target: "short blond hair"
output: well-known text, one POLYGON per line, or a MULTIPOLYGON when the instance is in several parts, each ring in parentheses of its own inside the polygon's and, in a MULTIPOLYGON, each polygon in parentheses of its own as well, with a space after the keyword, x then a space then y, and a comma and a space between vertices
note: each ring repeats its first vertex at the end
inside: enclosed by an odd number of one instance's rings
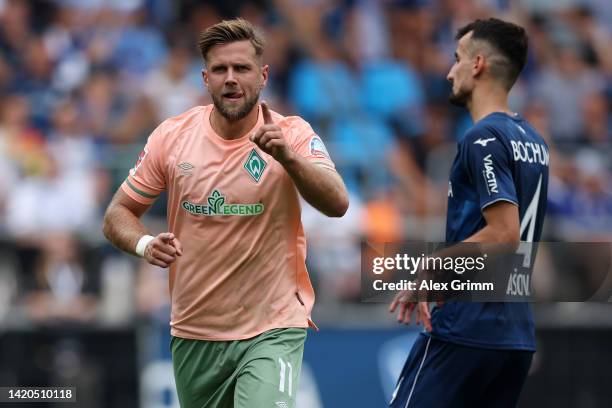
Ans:
POLYGON ((255 53, 258 58, 261 58, 263 53, 265 40, 261 31, 246 20, 242 18, 236 18, 229 20, 224 20, 202 31, 199 36, 198 45, 202 56, 205 62, 207 62, 207 55, 211 48, 216 45, 229 43, 246 40, 250 41, 255 50, 255 53))

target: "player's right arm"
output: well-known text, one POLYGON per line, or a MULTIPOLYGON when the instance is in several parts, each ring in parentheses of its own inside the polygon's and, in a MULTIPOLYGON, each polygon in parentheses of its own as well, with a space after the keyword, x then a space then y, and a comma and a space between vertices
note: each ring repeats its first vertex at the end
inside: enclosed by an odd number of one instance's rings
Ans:
MULTIPOLYGON (((141 238, 145 236, 150 236, 149 232, 139 219, 150 206, 134 200, 120 188, 116 193, 106 211, 103 224, 103 232, 106 238, 116 247, 130 254, 137 255, 136 248, 141 238)), ((182 255, 182 247, 180 241, 171 232, 165 232, 157 235, 145 246, 143 257, 150 263, 165 268, 175 261, 177 257, 182 255)))
POLYGON ((133 168, 125 181, 115 194, 105 213, 103 225, 103 231, 106 238, 114 245, 125 252, 145 258, 149 263, 165 268, 175 261, 177 257, 182 255, 182 247, 177 237, 171 232, 165 232, 152 237, 140 219, 162 191, 166 189, 166 167, 165 162, 168 131, 162 122, 149 137, 146 145, 133 168))

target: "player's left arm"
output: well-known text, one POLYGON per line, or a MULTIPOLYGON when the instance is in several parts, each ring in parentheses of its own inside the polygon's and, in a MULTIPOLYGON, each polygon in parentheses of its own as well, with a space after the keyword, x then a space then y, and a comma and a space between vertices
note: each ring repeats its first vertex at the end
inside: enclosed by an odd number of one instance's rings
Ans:
POLYGON ((520 223, 518 201, 516 190, 516 182, 512 173, 512 155, 501 136, 491 129, 486 128, 477 133, 473 133, 466 137, 462 153, 472 182, 476 190, 479 204, 486 225, 463 242, 490 244, 510 243, 518 245, 520 238, 520 223))
POLYGON ((487 225, 471 236, 467 238, 464 242, 473 243, 493 244, 500 243, 507 243, 518 244, 520 239, 519 233, 520 229, 519 213, 517 205, 508 201, 498 201, 482 209, 482 213, 487 225))
POLYGON ((335 170, 310 162, 298 154, 292 152, 287 160, 281 163, 287 172, 291 177, 298 190, 304 199, 312 206, 328 216, 335 217, 341 217, 346 213, 349 203, 347 191, 341 178, 335 170))
POLYGON ((282 165, 292 179, 299 192, 305 200, 315 208, 328 216, 335 217, 341 217, 346 213, 349 203, 347 190, 339 174, 332 168, 309 161, 290 147, 279 126, 273 123, 271 114, 265 102, 262 102, 262 109, 264 124, 251 136, 251 140, 266 153, 270 155, 282 165))
MULTIPOLYGON (((467 243, 477 243, 481 245, 459 245, 446 248, 435 254, 441 257, 470 256, 479 256, 483 253, 496 253, 517 250, 520 238, 520 223, 515 184, 511 170, 511 156, 497 134, 486 129, 478 133, 471 133, 466 135, 461 152, 463 162, 477 193, 478 203, 486 223, 484 227, 463 241, 467 243)), ((406 324, 411 322, 411 313, 415 311, 415 323, 422 323, 428 332, 432 330, 431 317, 428 301, 418 301, 409 297, 409 293, 399 293, 392 302, 389 311, 394 312, 399 307, 398 322, 406 324)), ((438 302, 439 307, 443 302, 438 302)))

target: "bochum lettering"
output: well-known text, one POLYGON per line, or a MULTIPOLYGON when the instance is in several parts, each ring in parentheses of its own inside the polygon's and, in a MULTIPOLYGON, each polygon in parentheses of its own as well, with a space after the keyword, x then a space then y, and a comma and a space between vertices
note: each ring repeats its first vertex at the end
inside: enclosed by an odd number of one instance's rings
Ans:
POLYGON ((512 148, 514 161, 519 161, 529 163, 538 163, 544 166, 549 166, 549 155, 548 151, 544 145, 536 143, 510 140, 512 148))

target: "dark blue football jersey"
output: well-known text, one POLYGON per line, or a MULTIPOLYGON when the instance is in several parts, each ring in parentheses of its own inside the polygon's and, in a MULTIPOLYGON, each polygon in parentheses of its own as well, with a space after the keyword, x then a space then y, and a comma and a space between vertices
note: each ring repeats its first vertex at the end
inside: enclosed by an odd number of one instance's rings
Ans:
MULTIPOLYGON (((521 241, 539 241, 542 231, 547 199, 549 151, 545 142, 532 126, 518 115, 512 116, 497 111, 487 116, 474 125, 458 143, 458 150, 452 166, 449 182, 446 239, 448 243, 461 242, 487 225, 481 211, 488 206, 502 200, 516 204, 519 208, 521 241)), ((485 303, 467 302, 448 302, 440 308, 434 308, 432 316, 432 337, 469 346, 499 349, 535 350, 535 340, 533 319, 528 303, 518 302, 489 302, 485 303)))

